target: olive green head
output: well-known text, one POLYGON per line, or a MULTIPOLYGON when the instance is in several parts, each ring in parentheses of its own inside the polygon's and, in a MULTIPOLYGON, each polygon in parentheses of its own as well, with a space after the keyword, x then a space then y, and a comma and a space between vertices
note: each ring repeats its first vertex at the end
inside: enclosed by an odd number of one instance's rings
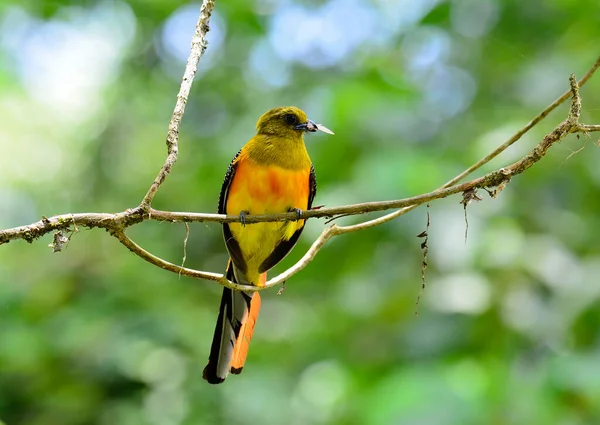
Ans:
POLYGON ((258 135, 259 134, 301 138, 305 132, 315 132, 319 130, 333 134, 333 133, 320 124, 316 124, 308 118, 305 112, 298 108, 293 106, 280 107, 269 110, 260 117, 256 125, 258 135))

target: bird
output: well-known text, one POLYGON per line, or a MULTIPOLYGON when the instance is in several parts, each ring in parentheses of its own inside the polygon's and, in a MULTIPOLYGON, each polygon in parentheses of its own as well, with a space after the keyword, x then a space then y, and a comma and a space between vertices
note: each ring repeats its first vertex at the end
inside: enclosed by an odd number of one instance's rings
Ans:
MULTIPOLYGON (((266 273, 283 259, 296 244, 305 226, 305 220, 301 219, 302 211, 310 209, 317 189, 315 172, 304 142, 304 133, 320 131, 333 134, 329 129, 308 119, 305 112, 294 106, 272 108, 260 117, 256 125, 256 134, 240 149, 231 162, 225 175, 218 201, 218 214, 239 215, 240 222, 224 223, 222 227, 226 248, 230 256, 225 275, 228 280, 239 284, 263 287, 266 282, 266 273), (281 213, 295 211, 298 217, 297 221, 255 223, 246 225, 245 219, 247 215, 281 213)), ((203 372, 203 379, 212 384, 222 383, 229 373, 238 374, 242 372, 261 304, 259 292, 239 291, 224 287, 208 362, 203 372)))

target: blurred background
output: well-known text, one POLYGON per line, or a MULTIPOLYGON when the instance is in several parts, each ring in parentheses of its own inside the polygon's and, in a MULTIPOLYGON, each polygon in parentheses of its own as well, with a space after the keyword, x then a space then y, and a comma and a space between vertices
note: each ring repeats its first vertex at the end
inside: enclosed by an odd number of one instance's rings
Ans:
MULTIPOLYGON (((358 424, 453 425, 484 424, 600 424, 600 155, 595 134, 585 137, 569 137, 534 168, 514 179, 495 201, 482 192, 484 201, 470 206, 468 240, 459 196, 433 203, 381 227, 333 239, 306 269, 292 278, 281 296, 274 290, 263 293, 263 307, 244 373, 212 387, 200 378, 209 351, 221 293, 218 284, 176 276, 142 261, 102 231, 79 229, 63 253, 51 253, 50 235, 30 245, 20 240, 0 247, 0 418, 8 425, 358 424), (422 256, 419 235, 430 211, 428 283, 418 307, 422 256)), ((600 54, 597 1, 438 0, 216 1, 207 50, 194 84, 181 129, 180 160, 154 200, 157 209, 214 213, 223 176, 232 156, 253 135, 256 118, 272 107, 291 104, 303 108, 313 120, 328 125, 337 135, 308 135, 307 142, 320 185, 315 204, 329 206, 406 197, 433 190, 499 145, 568 88, 568 74, 583 75, 600 54)), ((67 1, 3 0, 0 10, 0 228, 9 228, 67 212, 117 212, 139 204, 167 153, 164 142, 200 5, 177 1, 67 1)), ((227 258, 218 224, 191 224, 186 266, 221 273, 227 258)), ((185 225, 146 222, 127 231, 141 246, 172 262, 182 263, 185 225)), ((483 171, 495 169, 518 159, 567 115, 565 104, 483 171)), ((582 123, 600 124, 600 75, 583 88, 582 123)), ((323 228, 323 220, 311 220, 295 251, 274 272, 281 271, 298 259, 323 228)), ((339 223, 352 223, 365 217, 340 219, 339 223)))

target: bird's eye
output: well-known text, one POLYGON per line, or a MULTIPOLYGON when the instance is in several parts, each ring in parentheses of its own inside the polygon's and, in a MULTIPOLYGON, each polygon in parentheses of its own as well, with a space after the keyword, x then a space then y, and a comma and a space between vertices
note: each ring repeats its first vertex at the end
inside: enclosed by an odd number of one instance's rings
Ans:
POLYGON ((293 125, 297 123, 297 116, 293 114, 286 114, 284 117, 285 122, 290 125, 293 125))

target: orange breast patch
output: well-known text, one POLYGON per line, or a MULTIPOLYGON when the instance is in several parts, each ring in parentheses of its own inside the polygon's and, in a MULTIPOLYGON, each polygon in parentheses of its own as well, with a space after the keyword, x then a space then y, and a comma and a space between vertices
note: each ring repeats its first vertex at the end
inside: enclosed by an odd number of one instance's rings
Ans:
POLYGON ((250 160, 245 158, 238 163, 235 175, 230 187, 226 207, 227 214, 238 214, 242 211, 247 211, 252 214, 262 214, 287 212, 289 208, 298 208, 304 210, 308 207, 310 169, 304 170, 290 170, 275 166, 266 166, 257 164, 250 160))

